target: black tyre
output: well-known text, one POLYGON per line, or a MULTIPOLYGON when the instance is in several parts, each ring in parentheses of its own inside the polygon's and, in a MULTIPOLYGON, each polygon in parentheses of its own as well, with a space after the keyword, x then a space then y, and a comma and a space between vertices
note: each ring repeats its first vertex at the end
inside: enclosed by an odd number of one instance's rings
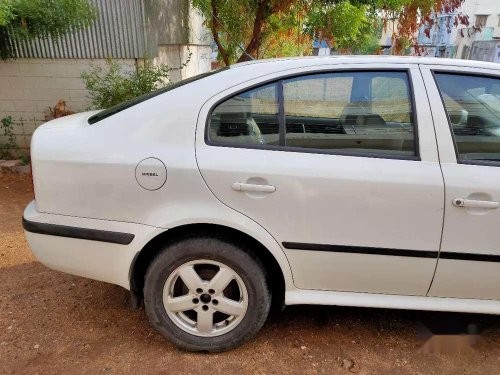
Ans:
POLYGON ((146 312, 152 324, 160 333, 179 347, 192 351, 220 352, 239 346, 253 337, 260 330, 266 319, 270 308, 271 298, 263 265, 250 252, 223 239, 203 237, 185 239, 168 246, 155 258, 147 271, 145 279, 144 298, 146 312))

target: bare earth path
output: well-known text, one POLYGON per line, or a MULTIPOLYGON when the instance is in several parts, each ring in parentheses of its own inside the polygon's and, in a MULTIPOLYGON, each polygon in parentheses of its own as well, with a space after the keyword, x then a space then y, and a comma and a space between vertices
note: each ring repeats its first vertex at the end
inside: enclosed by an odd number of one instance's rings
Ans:
POLYGON ((424 354, 419 351, 423 344, 417 337, 417 328, 419 321, 428 319, 445 322, 456 318, 457 314, 446 314, 368 309, 300 306, 286 309, 283 313, 272 315, 261 332, 253 341, 231 352, 213 355, 186 353, 175 348, 150 328, 143 310, 133 311, 128 308, 126 291, 120 287, 76 277, 49 270, 35 260, 26 245, 21 226, 21 217, 24 206, 33 198, 29 177, 0 173, 0 373, 105 373, 224 374, 318 374, 392 374, 500 374, 500 317, 481 316, 465 317, 477 321, 486 326, 480 341, 473 349, 460 354, 424 354))

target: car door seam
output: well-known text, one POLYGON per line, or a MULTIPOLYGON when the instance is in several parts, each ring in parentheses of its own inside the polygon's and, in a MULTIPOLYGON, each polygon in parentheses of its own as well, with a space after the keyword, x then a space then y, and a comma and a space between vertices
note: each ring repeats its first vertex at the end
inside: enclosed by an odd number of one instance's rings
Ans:
MULTIPOLYGON (((250 220, 256 224, 261 228, 267 233, 268 233, 278 246, 281 250, 287 262, 293 285, 295 286, 294 276, 291 268, 290 261, 287 256, 282 246, 276 238, 264 227, 259 223, 252 218, 232 207, 223 202, 212 190, 209 185, 202 173, 198 160, 198 150, 197 146, 198 134, 198 127, 200 123, 200 115, 203 108, 207 104, 205 102, 198 113, 195 129, 194 146, 194 154, 197 168, 199 174, 201 178, 208 190, 213 196, 219 202, 226 207, 242 215, 250 220)), ((204 120, 204 125, 206 122, 204 120)), ((202 130, 205 132, 205 129, 202 130)))
POLYGON ((429 296, 430 291, 432 287, 435 277, 437 273, 442 245, 444 233, 446 212, 446 183, 440 157, 439 143, 436 131, 434 116, 429 98, 428 88, 422 70, 422 66, 419 64, 418 66, 420 74, 426 93, 428 106, 432 120, 433 129, 435 138, 439 167, 441 173, 443 184, 443 209, 442 222, 441 233, 437 255, 436 261, 433 274, 427 291, 426 296, 429 296))

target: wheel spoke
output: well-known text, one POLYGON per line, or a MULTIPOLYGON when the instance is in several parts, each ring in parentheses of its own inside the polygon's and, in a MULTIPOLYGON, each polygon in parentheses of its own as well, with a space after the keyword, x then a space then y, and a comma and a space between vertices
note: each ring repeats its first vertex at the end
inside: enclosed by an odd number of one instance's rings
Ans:
POLYGON ((195 305, 192 300, 193 298, 194 297, 187 295, 183 296, 177 297, 168 297, 165 305, 168 310, 172 312, 177 312, 190 310, 195 308, 195 305))
POLYGON ((227 268, 221 267, 217 273, 212 279, 209 284, 209 288, 213 289, 218 293, 222 292, 227 286, 234 278, 233 272, 227 268))
POLYGON ((217 310, 228 315, 239 316, 245 313, 245 306, 240 302, 236 301, 223 297, 218 299, 218 303, 215 307, 217 310))
POLYGON ((163 287, 162 298, 164 310, 173 323, 183 331, 198 337, 216 337, 231 331, 243 321, 248 308, 248 292, 244 282, 238 273, 228 265, 211 259, 196 259, 184 263, 171 272, 167 278, 163 287))
POLYGON ((194 293, 194 291, 198 288, 202 287, 203 282, 195 270, 193 266, 184 266, 179 270, 179 274, 182 280, 190 291, 194 293))
POLYGON ((200 311, 198 312, 197 313, 197 330, 201 333, 209 333, 212 331, 213 327, 213 313, 210 311, 200 311))

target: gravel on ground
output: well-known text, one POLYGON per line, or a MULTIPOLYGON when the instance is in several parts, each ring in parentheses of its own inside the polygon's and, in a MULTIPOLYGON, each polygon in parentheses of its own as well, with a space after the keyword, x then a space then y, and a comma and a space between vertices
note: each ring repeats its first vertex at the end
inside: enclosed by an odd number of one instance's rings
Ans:
MULTIPOLYGON (((77 277, 50 270, 36 261, 26 243, 21 224, 22 211, 33 196, 29 175, 0 174, 0 373, 78 374, 89 373, 119 374, 128 373, 172 374, 348 374, 497 374, 500 367, 500 317, 480 315, 475 316, 394 310, 309 306, 298 306, 287 308, 281 313, 274 313, 254 340, 232 351, 218 354, 188 353, 178 349, 165 340, 150 327, 143 310, 131 310, 128 306, 128 292, 121 287, 77 277), (477 344, 472 347, 465 345, 451 353, 430 350, 420 327, 422 321, 449 322, 459 318, 479 323, 485 328, 477 344)), ((451 338, 464 339, 464 335, 451 338)))

